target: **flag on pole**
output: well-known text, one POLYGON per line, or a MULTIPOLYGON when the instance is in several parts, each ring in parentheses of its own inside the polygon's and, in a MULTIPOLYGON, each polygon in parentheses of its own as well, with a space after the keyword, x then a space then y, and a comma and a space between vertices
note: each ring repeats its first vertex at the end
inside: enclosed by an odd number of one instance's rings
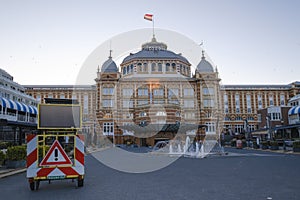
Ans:
POLYGON ((144 17, 144 19, 151 21, 153 21, 153 14, 145 14, 144 17))

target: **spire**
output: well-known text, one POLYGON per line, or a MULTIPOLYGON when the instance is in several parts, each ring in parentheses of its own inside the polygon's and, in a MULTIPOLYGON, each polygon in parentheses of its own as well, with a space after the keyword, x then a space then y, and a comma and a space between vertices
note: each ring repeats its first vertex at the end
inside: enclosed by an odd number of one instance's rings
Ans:
POLYGON ((111 46, 111 41, 110 39, 110 44, 109 57, 111 60, 112 56, 112 46, 111 48, 112 44, 111 46))
POLYGON ((98 64, 97 73, 101 72, 100 71, 100 68, 98 64))
POLYGON ((109 53, 109 57, 111 60, 112 56, 112 50, 110 48, 109 53))
POLYGON ((205 51, 203 49, 202 52, 202 57, 200 58, 205 59, 205 54, 204 56, 205 51))

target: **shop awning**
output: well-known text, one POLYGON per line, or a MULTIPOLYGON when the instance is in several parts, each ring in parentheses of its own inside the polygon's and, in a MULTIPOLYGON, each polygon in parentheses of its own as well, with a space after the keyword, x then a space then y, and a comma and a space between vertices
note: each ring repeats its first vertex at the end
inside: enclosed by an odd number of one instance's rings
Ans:
POLYGON ((299 114, 300 112, 300 106, 295 106, 291 108, 290 108, 288 112, 288 116, 289 115, 299 114))
POLYGON ((0 97, 0 101, 1 105, 5 108, 8 108, 14 110, 20 111, 32 114, 37 114, 37 108, 34 106, 26 105, 25 103, 19 102, 4 98, 5 97, 0 97))

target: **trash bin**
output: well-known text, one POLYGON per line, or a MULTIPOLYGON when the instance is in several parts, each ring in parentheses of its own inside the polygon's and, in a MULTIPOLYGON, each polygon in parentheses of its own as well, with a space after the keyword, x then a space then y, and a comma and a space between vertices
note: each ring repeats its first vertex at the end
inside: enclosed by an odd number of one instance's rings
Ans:
POLYGON ((236 142, 236 148, 240 149, 243 148, 242 140, 238 139, 236 142))

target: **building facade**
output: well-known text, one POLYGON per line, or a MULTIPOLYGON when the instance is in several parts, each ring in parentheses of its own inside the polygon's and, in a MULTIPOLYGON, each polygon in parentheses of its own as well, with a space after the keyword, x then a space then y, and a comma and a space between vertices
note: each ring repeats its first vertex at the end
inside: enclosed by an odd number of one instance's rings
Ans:
POLYGON ((0 68, 0 140, 10 141, 11 142, 20 144, 24 142, 25 136, 25 131, 30 131, 36 129, 37 111, 37 101, 31 96, 26 93, 24 87, 13 80, 13 76, 0 68))
POLYGON ((155 37, 149 42, 143 44, 140 51, 130 53, 118 67, 111 56, 98 69, 95 80, 95 85, 77 86, 67 86, 59 85, 39 86, 35 85, 25 86, 27 93, 41 103, 45 97, 60 98, 70 98, 79 100, 83 108, 83 127, 82 132, 86 134, 88 144, 99 145, 106 137, 114 144, 121 144, 134 143, 142 146, 147 145, 153 146, 157 141, 173 139, 177 133, 191 134, 201 139, 201 135, 218 135, 222 133, 234 135, 258 130, 261 122, 261 117, 259 110, 274 106, 286 106, 289 100, 300 92, 300 81, 285 85, 220 85, 220 79, 217 69, 205 57, 205 52, 202 52, 200 63, 196 66, 192 66, 184 56, 168 50, 166 44, 156 41, 155 37), (196 127, 191 125, 202 125, 205 127, 196 127))

